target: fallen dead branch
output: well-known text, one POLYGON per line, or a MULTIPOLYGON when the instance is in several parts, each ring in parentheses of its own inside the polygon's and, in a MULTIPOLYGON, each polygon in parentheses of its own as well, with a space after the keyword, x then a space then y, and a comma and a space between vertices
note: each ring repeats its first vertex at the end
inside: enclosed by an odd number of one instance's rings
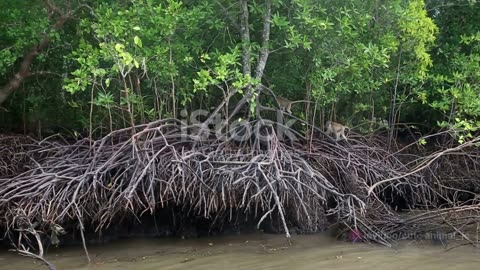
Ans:
POLYGON ((38 260, 47 266, 51 270, 56 270, 56 267, 50 262, 44 258, 44 249, 42 241, 39 233, 36 229, 39 223, 32 224, 25 214, 22 210, 18 210, 13 221, 13 229, 18 232, 18 239, 17 243, 12 243, 15 247, 14 251, 23 256, 29 257, 38 260), (38 250, 38 255, 29 249, 34 246, 32 244, 28 244, 31 246, 29 247, 22 243, 23 238, 29 243, 29 236, 33 236, 35 239, 35 243, 38 250))

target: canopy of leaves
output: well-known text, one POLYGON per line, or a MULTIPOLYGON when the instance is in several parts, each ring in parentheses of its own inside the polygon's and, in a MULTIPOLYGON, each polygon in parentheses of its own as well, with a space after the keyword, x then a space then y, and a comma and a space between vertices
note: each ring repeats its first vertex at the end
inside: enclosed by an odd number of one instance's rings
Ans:
MULTIPOLYGON (((172 0, 78 1, 71 5, 61 1, 1 1, 0 6, 0 85, 6 85, 14 75, 27 51, 36 46, 46 34, 51 39, 48 48, 38 53, 30 67, 31 75, 0 109, 0 120, 3 128, 28 132, 40 130, 83 132, 90 129, 103 134, 111 130, 170 116, 178 116, 181 109, 206 109, 217 105, 231 89, 239 90, 237 94, 241 98, 243 87, 252 83, 251 74, 242 74, 242 46, 240 18, 240 1, 229 0, 211 1, 172 0), (72 19, 60 29, 53 28, 57 16, 46 2, 65 12, 74 11, 72 19)), ((427 123, 430 128, 453 127, 464 132, 461 136, 467 136, 479 125, 480 27, 477 21, 480 11, 480 4, 470 0, 445 2, 417 0, 406 1, 350 0, 273 0, 269 48, 270 54, 261 83, 270 87, 277 94, 292 100, 310 98, 318 103, 316 107, 324 118, 336 117, 349 124, 357 125, 378 121, 427 123)), ((263 1, 248 1, 251 63, 255 64, 261 49, 264 8, 263 1)), ((265 98, 264 102, 273 106, 272 100, 265 98)), ((301 115, 300 106, 293 109, 301 115)))

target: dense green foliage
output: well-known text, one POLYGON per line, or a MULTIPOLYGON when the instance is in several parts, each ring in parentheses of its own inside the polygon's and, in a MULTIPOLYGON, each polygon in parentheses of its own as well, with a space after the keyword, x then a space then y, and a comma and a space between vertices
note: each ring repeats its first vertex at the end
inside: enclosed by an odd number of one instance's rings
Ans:
MULTIPOLYGON (((37 54, 30 67, 31 74, 0 107, 0 127, 18 131, 83 132, 91 130, 100 135, 115 129, 160 118, 179 117, 181 109, 209 109, 217 104, 233 89, 240 90, 251 83, 259 83, 242 70, 242 44, 249 50, 253 66, 258 62, 262 44, 264 1, 248 1, 249 44, 241 43, 241 1, 229 0, 131 0, 115 1, 83 0, 69 6, 67 1, 20 1, 8 0, 0 2, 0 87, 8 84, 18 70, 27 53, 45 38, 49 39, 48 47, 37 54), (61 13, 73 14, 59 30, 53 27, 61 13)), ((316 122, 333 117, 367 132, 377 128, 404 122, 421 124, 425 129, 447 127, 463 131, 458 133, 463 141, 479 125, 480 107, 480 24, 480 4, 470 0, 447 1, 401 0, 272 0, 272 12, 269 47, 270 53, 261 82, 278 94, 293 100, 311 98, 316 101, 317 114, 316 122)), ((293 113, 305 117, 300 106, 296 106, 293 113)), ((272 100, 265 97, 263 101, 272 105, 272 100)))

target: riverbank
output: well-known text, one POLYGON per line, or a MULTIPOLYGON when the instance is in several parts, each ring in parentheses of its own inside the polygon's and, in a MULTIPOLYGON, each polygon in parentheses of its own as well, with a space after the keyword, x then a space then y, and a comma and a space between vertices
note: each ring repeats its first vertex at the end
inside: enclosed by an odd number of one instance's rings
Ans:
MULTIPOLYGON (((101 270, 128 269, 144 270, 153 269, 281 269, 394 269, 476 269, 480 261, 480 250, 469 246, 463 246, 447 251, 440 245, 434 245, 428 241, 400 241, 390 248, 374 244, 353 243, 338 241, 325 234, 303 235, 293 236, 289 244, 283 235, 256 233, 235 236, 215 237, 182 240, 178 239, 144 239, 115 241, 105 245, 90 246, 89 251, 93 262, 88 265, 81 247, 49 248, 46 257, 60 269, 71 270, 97 269, 101 270)), ((0 254, 0 269, 30 270, 43 269, 39 262, 3 250, 0 254)))

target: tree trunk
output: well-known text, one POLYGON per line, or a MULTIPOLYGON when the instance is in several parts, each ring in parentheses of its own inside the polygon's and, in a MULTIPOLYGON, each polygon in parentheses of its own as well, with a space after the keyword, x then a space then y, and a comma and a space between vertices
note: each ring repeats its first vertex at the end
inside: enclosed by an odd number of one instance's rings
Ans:
POLYGON ((262 46, 255 74, 256 79, 261 80, 267 61, 269 54, 269 41, 270 37, 271 17, 271 1, 269 0, 265 0, 265 8, 263 22, 263 23, 262 46))
MULTIPOLYGON (((248 18, 248 0, 240 0, 241 8, 241 27, 240 25, 242 44, 242 55, 243 75, 252 75, 250 61, 251 57, 250 36, 248 18)), ((265 0, 265 11, 263 19, 262 47, 260 53, 259 58, 255 72, 255 78, 259 80, 262 78, 268 57, 269 53, 269 45, 271 21, 271 0, 265 0)), ((253 91, 249 85, 248 87, 245 96, 239 101, 228 119, 230 121, 233 116, 241 110, 245 103, 249 102, 255 92, 259 93, 262 88, 260 83, 253 91)), ((259 105, 258 100, 259 95, 257 95, 257 105, 259 105)))
POLYGON ((248 0, 241 0, 241 27, 240 27, 242 43, 242 58, 243 74, 246 75, 250 75, 251 77, 250 54, 250 40, 249 23, 249 19, 248 0))

